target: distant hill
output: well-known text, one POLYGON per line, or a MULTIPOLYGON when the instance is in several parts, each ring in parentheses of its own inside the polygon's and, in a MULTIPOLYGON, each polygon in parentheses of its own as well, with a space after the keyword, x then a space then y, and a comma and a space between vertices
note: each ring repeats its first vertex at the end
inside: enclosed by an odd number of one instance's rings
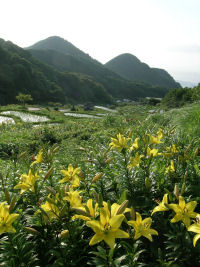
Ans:
POLYGON ((102 84, 109 94, 116 98, 128 98, 133 99, 139 97, 151 96, 154 97, 163 97, 170 88, 158 85, 160 86, 151 85, 146 82, 139 81, 135 82, 130 81, 111 70, 99 62, 77 48, 67 41, 60 37, 54 36, 41 41, 25 49, 27 49, 34 57, 47 64, 50 65, 58 70, 63 72, 65 71, 85 74, 91 77, 99 83, 102 84))
POLYGON ((77 58, 82 58, 88 60, 92 60, 92 58, 87 54, 82 51, 66 40, 60 37, 56 36, 52 36, 40 41, 36 43, 29 47, 28 47, 24 49, 49 50, 53 50, 63 54, 70 55, 71 55, 77 58))
POLYGON ((181 87, 180 84, 175 81, 165 70, 156 68, 151 68, 146 64, 141 62, 138 58, 133 55, 129 54, 122 54, 107 62, 105 65, 107 68, 132 81, 143 82, 145 82, 155 86, 161 86, 165 87, 169 89, 181 87))
POLYGON ((63 73, 41 62, 35 58, 27 51, 17 46, 10 42, 6 42, 1 38, 0 40, 0 104, 3 105, 11 103, 16 103, 16 96, 20 92, 27 94, 31 94, 35 103, 62 102, 60 103, 73 102, 77 102, 81 103, 89 101, 103 103, 109 103, 112 101, 112 97, 108 94, 103 86, 95 81, 89 76, 73 73, 63 73))

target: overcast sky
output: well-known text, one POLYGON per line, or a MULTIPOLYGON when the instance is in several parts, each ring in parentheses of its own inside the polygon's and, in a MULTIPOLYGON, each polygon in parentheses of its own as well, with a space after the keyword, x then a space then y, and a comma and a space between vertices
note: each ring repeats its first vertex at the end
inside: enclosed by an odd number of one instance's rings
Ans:
POLYGON ((200 82, 200 0, 0 0, 0 38, 11 41, 16 44, 22 47, 26 47, 50 36, 59 36, 67 40, 83 51, 102 63, 105 63, 114 57, 124 53, 131 53, 147 64, 151 67, 165 68, 176 80, 190 81, 196 83, 200 82))

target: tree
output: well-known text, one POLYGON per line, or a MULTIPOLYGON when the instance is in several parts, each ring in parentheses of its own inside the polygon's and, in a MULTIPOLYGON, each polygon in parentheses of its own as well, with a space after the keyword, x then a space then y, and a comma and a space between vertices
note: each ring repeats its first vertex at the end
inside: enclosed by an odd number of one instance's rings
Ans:
POLYGON ((24 107, 26 103, 33 100, 32 96, 30 94, 26 94, 20 93, 16 96, 16 98, 22 105, 24 107))

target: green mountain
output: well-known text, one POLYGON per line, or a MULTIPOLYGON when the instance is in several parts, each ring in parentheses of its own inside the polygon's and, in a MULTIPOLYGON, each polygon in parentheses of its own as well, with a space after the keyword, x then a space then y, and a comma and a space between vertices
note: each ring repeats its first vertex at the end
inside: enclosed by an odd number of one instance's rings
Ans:
POLYGON ((54 36, 38 42, 30 47, 26 48, 32 55, 41 61, 55 68, 60 71, 65 71, 84 74, 88 75, 98 82, 98 83, 102 84, 109 94, 116 98, 128 98, 133 99, 139 97, 151 96, 154 97, 163 97, 170 88, 163 86, 157 86, 146 83, 140 81, 134 82, 130 81, 109 69, 105 66, 77 48, 67 41, 59 37, 54 36))
POLYGON ((65 40, 62 38, 57 36, 53 36, 51 37, 47 37, 49 38, 40 41, 31 46, 26 48, 27 49, 46 50, 53 50, 64 54, 71 55, 77 58, 80 58, 88 60, 93 60, 89 55, 83 52, 72 44, 66 40, 65 40))
POLYGON ((149 83, 149 84, 159 86, 163 86, 169 88, 169 89, 181 87, 179 83, 175 82, 175 81, 165 70, 157 68, 151 68, 146 64, 141 62, 138 58, 133 55, 129 54, 122 54, 107 62, 105 65, 106 67, 124 77, 132 81, 137 81, 149 83))
POLYGON ((85 75, 74 73, 66 73, 56 70, 50 66, 39 61, 35 58, 27 51, 17 46, 10 42, 6 42, 2 39, 0 39, 0 104, 3 105, 10 103, 16 103, 16 96, 19 92, 32 95, 35 103, 39 103, 58 102, 65 103, 70 101, 82 103, 88 101, 103 103, 110 103, 112 99, 103 86, 95 81, 90 77, 85 75))

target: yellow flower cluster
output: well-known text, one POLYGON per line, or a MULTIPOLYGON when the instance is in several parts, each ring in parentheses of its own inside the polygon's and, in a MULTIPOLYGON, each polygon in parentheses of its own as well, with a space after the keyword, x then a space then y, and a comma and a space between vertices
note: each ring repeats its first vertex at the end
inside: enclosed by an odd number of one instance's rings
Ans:
POLYGON ((111 141, 109 145, 111 150, 116 149, 119 153, 123 151, 125 152, 129 152, 132 154, 130 155, 134 154, 134 156, 130 156, 129 163, 126 167, 130 170, 135 167, 139 167, 142 161, 142 158, 145 159, 162 155, 162 153, 159 153, 157 148, 151 147, 154 145, 160 144, 162 143, 161 139, 162 139, 164 135, 162 129, 159 129, 158 133, 157 131, 157 136, 153 136, 149 134, 147 134, 143 141, 144 143, 142 146, 142 142, 139 137, 135 138, 132 144, 131 141, 130 143, 131 139, 130 137, 127 138, 120 134, 121 133, 117 134, 117 138, 111 138, 111 141))
POLYGON ((61 172, 64 176, 64 178, 59 182, 61 183, 70 182, 70 183, 73 188, 75 187, 79 187, 80 183, 80 179, 81 169, 79 168, 72 168, 74 167, 70 164, 69 163, 68 170, 61 170, 61 172))
POLYGON ((15 189, 21 189, 20 194, 22 194, 26 191, 29 190, 33 192, 35 192, 35 182, 41 177, 36 173, 32 173, 34 172, 30 169, 28 173, 29 174, 22 174, 19 182, 14 188, 15 189))
POLYGON ((14 214, 10 214, 10 209, 9 211, 10 206, 5 203, 7 202, 4 202, 0 203, 0 235, 5 232, 9 232, 14 233, 16 232, 15 228, 12 225, 12 223, 18 218, 19 214, 13 213, 14 214))
POLYGON ((171 223, 182 221, 186 227, 188 231, 191 231, 197 233, 194 238, 193 241, 194 246, 195 246, 197 241, 200 237, 200 220, 199 222, 200 214, 199 214, 195 212, 194 211, 196 207, 197 203, 196 201, 193 201, 186 203, 183 197, 179 195, 179 203, 177 204, 173 204, 175 203, 169 204, 168 201, 168 194, 165 194, 161 203, 153 209, 152 214, 152 216, 155 212, 172 210, 175 212, 175 216, 171 219, 171 223), (196 218, 196 222, 195 223, 191 225, 191 219, 193 219, 196 218))
MULTIPOLYGON (((84 199, 83 191, 78 189, 83 183, 81 180, 82 172, 80 167, 75 168, 70 163, 67 168, 60 171, 64 177, 59 181, 60 185, 57 192, 53 192, 46 197, 43 203, 38 201, 40 208, 36 213, 42 215, 45 221, 50 223, 54 220, 60 220, 64 218, 66 208, 71 221, 78 219, 85 221, 86 225, 92 229, 94 234, 90 241, 91 246, 103 241, 112 249, 114 248, 115 240, 119 238, 130 238, 132 232, 134 232, 134 241, 143 236, 152 242, 152 235, 159 235, 156 230, 151 228, 152 218, 148 217, 143 219, 139 212, 133 215, 131 209, 127 208, 128 202, 126 199, 122 204, 114 203, 112 204, 102 201, 96 199, 96 203, 91 197, 90 191, 88 194, 88 199, 84 199), (128 232, 121 229, 125 223, 130 227, 128 232)), ((162 129, 159 129, 156 135, 146 134, 144 138, 138 137, 134 138, 126 137, 118 133, 116 138, 112 138, 109 146, 111 151, 115 149, 124 157, 127 174, 134 168, 148 166, 153 162, 155 158, 160 156, 165 157, 167 163, 162 174, 167 174, 171 175, 176 172, 177 163, 178 161, 166 158, 179 154, 179 148, 173 144, 163 149, 163 153, 158 152, 163 143, 164 134, 162 129)), ((165 194, 160 204, 152 210, 151 217, 156 212, 173 211, 173 217, 170 222, 173 223, 182 221, 188 231, 195 232, 196 234, 193 241, 194 247, 200 236, 200 215, 194 211, 198 202, 194 201, 186 203, 183 197, 176 195, 179 203, 168 203, 168 194, 165 194), (191 219, 197 218, 196 222, 191 225, 191 219)), ((20 189, 20 195, 27 191, 35 193, 37 187, 36 183, 41 177, 37 174, 36 169, 37 164, 43 162, 43 150, 40 150, 27 174, 22 174, 18 183, 13 189, 20 189)), ((15 232, 15 229, 11 225, 15 219, 20 215, 16 214, 9 214, 9 206, 4 202, 0 204, 0 234, 4 232, 15 232)), ((91 180, 92 185, 100 179, 105 174, 102 172, 98 172, 91 180)), ((151 188, 150 176, 146 175, 145 182, 146 188, 151 188)), ((69 230, 64 230, 60 233, 63 238, 69 235, 69 230)), ((52 173, 53 169, 50 168, 46 177, 52 173)), ((109 158, 109 162, 114 158, 109 158)))

